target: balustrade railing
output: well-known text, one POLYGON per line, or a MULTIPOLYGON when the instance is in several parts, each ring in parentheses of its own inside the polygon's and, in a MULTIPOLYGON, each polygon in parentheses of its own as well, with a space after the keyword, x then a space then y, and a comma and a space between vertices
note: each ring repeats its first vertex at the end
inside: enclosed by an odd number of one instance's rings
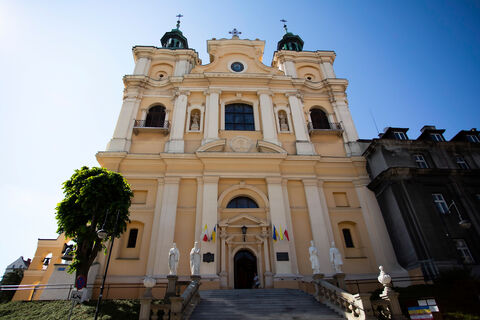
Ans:
POLYGON ((134 133, 137 134, 141 129, 154 130, 163 131, 166 133, 168 133, 170 129, 170 122, 168 121, 160 121, 134 120, 134 133))
POLYGON ((339 132, 343 131, 343 129, 341 125, 341 123, 335 123, 333 122, 329 123, 329 127, 321 128, 316 127, 312 122, 308 122, 307 126, 308 128, 308 132, 311 134, 315 133, 319 133, 326 132, 324 133, 333 132, 339 132))

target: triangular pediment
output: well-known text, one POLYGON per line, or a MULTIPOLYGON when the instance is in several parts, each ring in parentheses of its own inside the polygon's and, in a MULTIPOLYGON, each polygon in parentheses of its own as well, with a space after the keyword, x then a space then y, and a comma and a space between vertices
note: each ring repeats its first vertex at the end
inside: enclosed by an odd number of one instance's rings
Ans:
POLYGON ((249 224, 247 225, 268 226, 267 222, 263 220, 253 216, 246 214, 240 214, 233 217, 222 220, 219 222, 219 226, 239 226, 249 224))

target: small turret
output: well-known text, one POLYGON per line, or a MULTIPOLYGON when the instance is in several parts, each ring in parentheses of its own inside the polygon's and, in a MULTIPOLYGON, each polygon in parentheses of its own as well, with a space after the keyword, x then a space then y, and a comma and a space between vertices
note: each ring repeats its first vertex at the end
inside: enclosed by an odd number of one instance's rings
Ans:
POLYGON ((179 29, 180 25, 180 18, 184 16, 180 14, 178 16, 177 14, 178 19, 177 21, 176 28, 172 29, 170 32, 166 32, 162 38, 161 39, 161 43, 163 48, 174 49, 188 49, 188 42, 186 38, 183 34, 179 29))
POLYGON ((288 32, 288 31, 286 23, 287 21, 283 19, 279 21, 284 22, 283 28, 284 26, 285 34, 282 39, 282 40, 279 41, 277 46, 277 50, 303 51, 303 48, 304 43, 303 40, 297 35, 292 34, 294 33, 288 32))

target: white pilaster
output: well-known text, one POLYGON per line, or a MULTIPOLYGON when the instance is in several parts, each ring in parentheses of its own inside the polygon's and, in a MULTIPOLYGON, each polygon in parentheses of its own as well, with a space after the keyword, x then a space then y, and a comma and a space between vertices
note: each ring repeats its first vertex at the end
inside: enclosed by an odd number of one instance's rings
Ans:
POLYGON ((147 265, 146 276, 153 276, 154 272, 154 267, 156 259, 156 255, 160 225, 160 218, 162 205, 164 185, 164 179, 160 177, 157 181, 157 187, 156 200, 154 210, 154 214, 151 233, 150 240, 149 254, 147 260, 147 265))
POLYGON ((201 144, 205 144, 215 140, 219 139, 218 133, 219 129, 219 98, 221 91, 219 90, 210 89, 205 91, 206 99, 205 127, 204 128, 204 138, 201 144))
POLYGON ((150 66, 151 62, 151 59, 147 57, 139 57, 136 62, 133 74, 135 75, 139 75, 148 76, 150 66))
POLYGON ((164 276, 169 273, 168 266, 168 257, 169 249, 173 246, 176 216, 180 178, 178 177, 165 177, 161 205, 160 215, 157 230, 158 234, 156 243, 150 243, 151 247, 155 247, 155 261, 153 269, 153 273, 157 276, 159 275, 164 276))
POLYGON ((138 108, 140 104, 140 98, 137 94, 133 93, 129 93, 127 90, 117 122, 114 132, 113 137, 110 141, 107 146, 106 151, 117 151, 128 152, 130 148, 131 143, 131 139, 135 117, 138 111, 138 108))
MULTIPOLYGON (((206 224, 208 229, 208 237, 217 223, 217 210, 218 188, 219 177, 215 176, 204 176, 203 180, 203 189, 202 232, 206 224)), ((211 241, 206 242, 202 240, 200 241, 201 245, 201 253, 202 255, 208 252, 213 253, 215 261, 208 263, 201 261, 200 271, 202 275, 213 275, 217 273, 216 267, 218 257, 217 252, 217 245, 211 241)))
POLYGON ((286 214, 287 225, 287 229, 290 241, 289 242, 290 249, 291 255, 292 271, 297 274, 299 273, 297 259, 295 243, 295 239, 293 229, 290 206, 288 195, 288 179, 282 179, 282 190, 283 194, 284 206, 286 214))
MULTIPOLYGON (((280 231, 279 226, 283 229, 288 226, 286 216, 285 202, 282 187, 282 179, 279 177, 266 177, 270 209, 270 214, 272 226, 272 233, 273 231, 273 227, 277 228, 278 234, 280 231)), ((273 244, 273 256, 276 274, 293 274, 292 262, 291 260, 292 254, 289 243, 286 239, 282 240, 277 239, 273 244), (276 256, 277 252, 288 252, 289 257, 289 261, 277 261, 276 256)))
POLYGON ((334 237, 333 233, 332 226, 328 209, 328 207, 323 187, 324 182, 322 180, 318 180, 317 183, 319 197, 321 208, 321 210, 327 230, 329 240, 328 242, 330 245, 333 240, 334 242, 334 237))
POLYGON ((202 228, 202 224, 201 226, 202 220, 203 198, 203 178, 201 177, 197 177, 197 191, 196 204, 196 208, 195 235, 195 241, 201 241, 200 236, 201 236, 202 228))
POLYGON ((185 91, 181 91, 177 92, 177 96, 175 100, 172 119, 171 122, 171 126, 170 139, 167 143, 165 147, 165 152, 172 153, 184 153, 184 144, 183 135, 185 130, 186 114, 187 105, 189 92, 185 91))
POLYGON ((293 78, 297 78, 297 74, 295 64, 293 61, 289 60, 288 61, 284 61, 283 66, 284 71, 286 75, 290 76, 293 78))
POLYGON ((319 194, 319 191, 316 179, 303 179, 305 193, 309 215, 312 235, 314 243, 318 251, 318 256, 320 264, 320 269, 322 273, 333 273, 334 271, 329 260, 329 254, 330 244, 329 233, 332 233, 330 224, 327 224, 325 216, 329 214, 323 210, 319 194))
POLYGON ((182 76, 189 73, 191 69, 191 64, 189 61, 182 59, 181 60, 177 60, 175 64, 174 76, 182 76))
POLYGON ((272 93, 268 91, 258 91, 260 102, 261 115, 263 131, 263 140, 269 142, 279 145, 282 145, 278 140, 276 129, 275 120, 273 109, 273 103, 271 97, 272 93))
POLYGON ((332 63, 329 61, 322 61, 321 64, 322 70, 324 70, 326 79, 327 78, 336 78, 336 76, 333 67, 332 63))
POLYGON ((356 154, 360 154, 360 149, 357 142, 358 138, 358 134, 355 127, 351 114, 348 108, 346 98, 344 93, 336 95, 334 92, 332 95, 331 102, 337 119, 342 125, 344 131, 343 136, 346 149, 348 155, 356 154))
POLYGON ((290 106, 292 117, 293 124, 295 132, 296 140, 296 144, 297 154, 302 155, 311 155, 315 154, 314 148, 310 141, 304 116, 303 111, 302 104, 297 94, 287 94, 290 106))
POLYGON ((398 263, 388 233, 384 220, 374 193, 367 188, 368 179, 361 179, 353 182, 360 202, 363 218, 367 228, 368 235, 375 257, 376 265, 382 265, 385 269, 391 272, 406 272, 398 263))

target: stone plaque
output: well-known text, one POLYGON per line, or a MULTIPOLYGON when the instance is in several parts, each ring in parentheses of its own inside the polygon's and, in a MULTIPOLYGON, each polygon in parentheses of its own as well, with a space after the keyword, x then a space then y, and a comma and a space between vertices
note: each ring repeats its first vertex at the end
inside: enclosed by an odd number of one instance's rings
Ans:
POLYGON ((208 252, 204 254, 203 255, 203 262, 210 263, 210 262, 214 262, 214 255, 215 254, 208 252))
POLYGON ((289 259, 288 252, 278 252, 276 253, 277 261, 289 261, 289 259))
POLYGON ((237 136, 230 140, 230 146, 234 152, 249 152, 253 145, 253 141, 247 137, 241 136, 237 136))

